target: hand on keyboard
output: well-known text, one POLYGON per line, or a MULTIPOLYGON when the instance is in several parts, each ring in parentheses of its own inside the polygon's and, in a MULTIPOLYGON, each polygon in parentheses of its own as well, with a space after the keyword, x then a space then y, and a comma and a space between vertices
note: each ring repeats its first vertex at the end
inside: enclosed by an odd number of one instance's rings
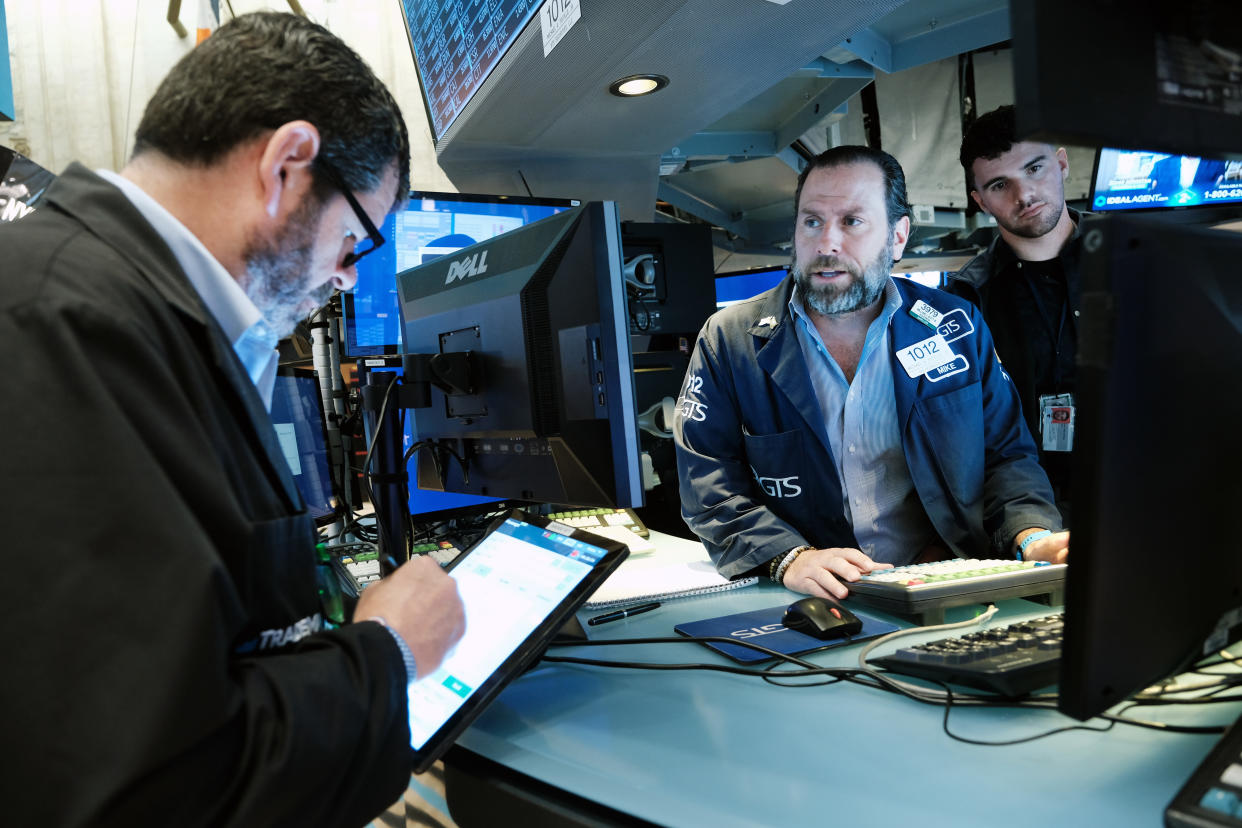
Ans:
POLYGON ((783 579, 783 585, 790 589, 816 596, 843 599, 850 594, 843 582, 855 582, 863 575, 879 569, 892 568, 891 564, 875 562, 860 550, 852 548, 809 549, 801 553, 788 568, 783 579))
POLYGON ((1068 562, 1070 531, 1060 531, 1032 542, 1023 553, 1023 559, 1034 561, 1046 561, 1052 563, 1063 564, 1068 562))

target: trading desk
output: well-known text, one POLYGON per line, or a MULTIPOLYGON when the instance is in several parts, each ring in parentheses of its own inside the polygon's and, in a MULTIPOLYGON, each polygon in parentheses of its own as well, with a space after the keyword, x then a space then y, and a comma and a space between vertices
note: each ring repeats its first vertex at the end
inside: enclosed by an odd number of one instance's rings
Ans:
MULTIPOLYGON (((817 687, 777 687, 754 677, 703 671, 663 672, 542 663, 508 687, 446 757, 448 807, 459 825, 493 824, 503 814, 508 824, 655 824, 673 826, 863 825, 1160 826, 1166 804, 1219 737, 1166 733, 1117 724, 1106 732, 1071 731, 1011 746, 979 746, 952 739, 942 729, 944 709, 845 682, 817 687), (551 809, 535 817, 529 809, 543 803, 551 809)), ((796 595, 769 582, 734 591, 667 602, 655 611, 588 629, 592 639, 673 636, 676 623, 789 603, 796 595)), ((1077 722, 1052 710, 953 709, 948 724, 955 734, 984 741, 1016 740, 1077 722)), ((732 662, 698 643, 556 648, 555 653, 644 662, 732 662)), ((1230 723, 1240 712, 1233 704, 1199 708, 1145 708, 1139 716, 1186 724, 1230 723)), ((1017 599, 1003 602, 996 623, 1049 613, 1048 607, 1017 599)), ((809 655, 806 659, 825 666, 856 666, 859 644, 809 655)), ((950 622, 974 615, 970 607, 949 611, 950 622)))

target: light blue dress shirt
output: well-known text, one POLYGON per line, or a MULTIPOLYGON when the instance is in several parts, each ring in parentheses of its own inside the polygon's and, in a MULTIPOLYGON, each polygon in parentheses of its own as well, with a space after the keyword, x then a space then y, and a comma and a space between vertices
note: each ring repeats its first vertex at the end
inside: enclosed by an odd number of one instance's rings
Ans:
POLYGON ((889 322, 903 304, 891 276, 884 288, 882 311, 869 327, 852 384, 831 355, 808 314, 796 284, 789 303, 812 386, 826 420, 826 427, 844 498, 844 514, 850 522, 860 549, 874 560, 900 565, 912 562, 936 534, 917 495, 905 459, 897 417, 892 373, 894 357, 887 346, 889 322))
POLYGON ((134 183, 109 170, 96 170, 97 174, 120 189, 166 243, 209 311, 220 325, 253 382, 269 412, 278 364, 277 335, 269 328, 258 309, 235 280, 194 235, 175 217, 134 183))

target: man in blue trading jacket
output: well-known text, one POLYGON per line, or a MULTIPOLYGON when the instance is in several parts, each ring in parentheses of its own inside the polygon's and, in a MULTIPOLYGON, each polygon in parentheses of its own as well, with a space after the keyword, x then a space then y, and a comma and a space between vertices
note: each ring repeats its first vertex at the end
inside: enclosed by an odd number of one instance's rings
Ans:
POLYGON ((1060 531, 1060 520, 1011 383, 994 352, 991 337, 977 310, 964 300, 891 276, 891 264, 902 256, 909 231, 909 208, 902 169, 891 155, 864 147, 836 147, 816 157, 799 177, 791 275, 773 290, 715 313, 701 332, 687 374, 674 423, 685 520, 704 542, 719 571, 729 578, 762 573, 798 592, 845 597, 847 583, 876 568, 944 554, 1065 561, 1069 534, 1060 531))
POLYGON ((17 825, 362 825, 397 800, 409 782, 407 682, 436 669, 465 626, 455 583, 428 558, 409 562, 362 594, 351 623, 329 630, 333 609, 318 596, 314 527, 297 490, 266 409, 273 386, 276 340, 332 292, 353 284, 356 257, 377 240, 372 230, 408 193, 409 140, 396 102, 360 58, 328 31, 298 16, 264 13, 236 17, 178 62, 156 91, 137 130, 134 155, 119 174, 72 165, 53 183, 35 213, 1 229, 0 352, 8 357, 0 417, 8 436, 0 473, 9 568, 0 595, 10 625, 0 699, 8 760, 0 785, 6 823, 17 825))

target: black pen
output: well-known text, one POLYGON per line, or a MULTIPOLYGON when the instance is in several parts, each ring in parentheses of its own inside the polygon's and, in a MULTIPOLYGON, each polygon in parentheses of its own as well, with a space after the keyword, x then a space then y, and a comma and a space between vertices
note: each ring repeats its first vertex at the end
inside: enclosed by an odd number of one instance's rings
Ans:
POLYGON ((607 613, 588 619, 588 625, 596 625, 622 619, 656 609, 662 605, 658 602, 652 602, 625 609, 607 613))

